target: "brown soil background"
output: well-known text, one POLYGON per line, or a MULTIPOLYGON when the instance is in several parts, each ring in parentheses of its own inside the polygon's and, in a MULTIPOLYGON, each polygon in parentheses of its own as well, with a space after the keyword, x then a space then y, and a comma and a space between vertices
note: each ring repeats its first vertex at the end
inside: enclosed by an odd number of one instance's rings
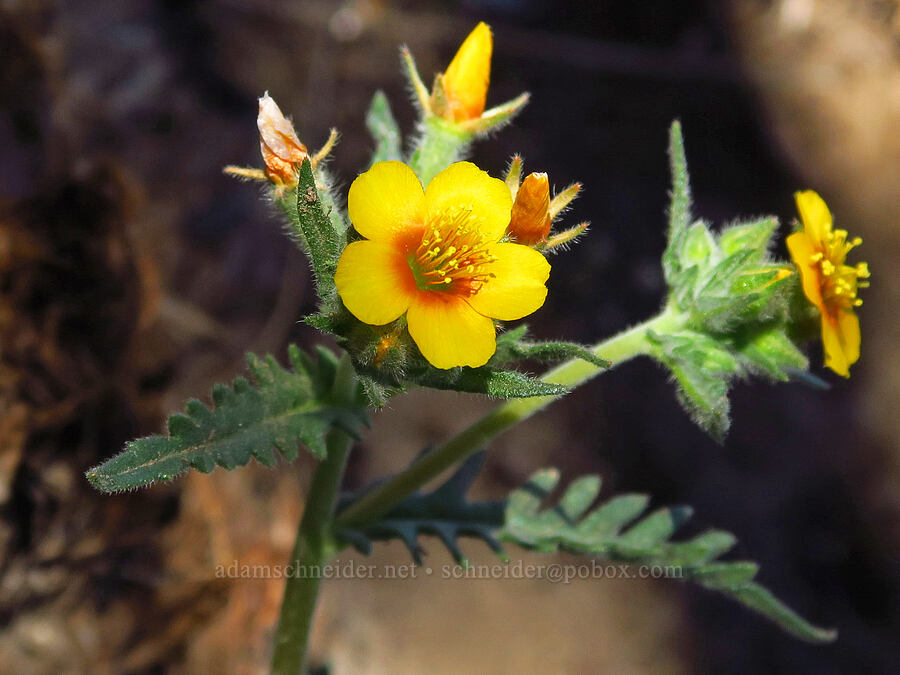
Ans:
MULTIPOLYGON (((583 245, 556 260, 549 303, 531 321, 535 333, 592 342, 656 311, 664 292, 658 268, 667 185, 664 137, 671 118, 683 120, 699 215, 718 223, 742 214, 774 213, 789 222, 793 189, 810 186, 824 194, 841 224, 862 235, 874 278, 863 308, 863 357, 852 378, 827 392, 754 382, 735 388, 733 431, 723 448, 706 438, 679 410, 661 370, 639 361, 618 369, 495 443, 476 495, 498 497, 539 466, 558 465, 567 479, 588 471, 603 473, 607 490, 649 491, 657 503, 692 503, 699 528, 717 526, 739 535, 739 556, 761 561, 763 581, 807 617, 842 630, 836 645, 805 646, 721 598, 670 581, 601 580, 556 586, 533 581, 336 581, 326 585, 314 638, 314 660, 338 673, 896 672, 900 623, 900 436, 899 277, 894 271, 900 245, 900 14, 896 0, 778 0, 603 2, 356 2, 6 0, 0 11, 0 673, 264 672, 281 590, 279 581, 216 579, 216 564, 283 564, 288 554, 312 463, 188 476, 172 484, 114 497, 96 494, 81 473, 133 437, 159 431, 165 413, 241 371, 244 351, 283 353, 289 340, 308 346, 320 338, 295 322, 314 307, 305 265, 254 188, 221 175, 224 164, 259 165, 254 99, 267 89, 293 118, 304 142, 315 148, 335 125, 344 133, 331 165, 346 187, 372 150, 361 119, 373 91, 385 89, 406 132, 414 121, 398 66, 397 45, 409 44, 424 74, 439 70, 478 18, 493 24, 496 42, 491 103, 531 90, 533 101, 514 127, 475 149, 476 162, 497 174, 514 151, 523 153, 531 170, 547 170, 558 188, 578 179, 587 186, 571 217, 594 223, 583 245)), ((351 460, 348 489, 406 464, 421 447, 451 435, 492 403, 454 395, 420 392, 391 403, 351 460)), ((406 553, 394 545, 377 548, 375 563, 402 562, 406 553)), ((426 542, 434 569, 449 561, 436 542, 426 542)), ((473 562, 491 560, 481 543, 469 542, 473 562)))

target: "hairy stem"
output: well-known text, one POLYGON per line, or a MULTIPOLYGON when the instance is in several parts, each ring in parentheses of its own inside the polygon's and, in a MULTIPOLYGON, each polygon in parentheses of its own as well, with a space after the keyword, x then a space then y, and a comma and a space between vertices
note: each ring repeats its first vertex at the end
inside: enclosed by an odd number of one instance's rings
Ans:
MULTIPOLYGON (((493 438, 543 409, 560 397, 546 396, 510 400, 502 404, 455 437, 431 451, 402 472, 373 490, 341 512, 335 522, 337 527, 357 525, 382 516, 412 493, 462 460, 483 448, 493 438)), ((685 317, 673 308, 667 307, 659 315, 595 345, 591 351, 615 365, 649 352, 650 346, 646 334, 651 330, 662 333, 676 330, 684 325, 685 317)), ((580 359, 572 359, 547 372, 542 379, 548 382, 575 388, 601 373, 603 369, 580 359)))
POLYGON ((316 468, 294 546, 290 566, 292 573, 287 579, 275 639, 271 673, 296 675, 303 672, 309 636, 321 581, 321 570, 336 551, 330 535, 330 523, 346 461, 353 441, 344 431, 332 429, 327 438, 328 457, 316 468))
MULTIPOLYGON (((293 549, 275 637, 271 673, 278 675, 297 675, 303 672, 310 633, 324 566, 338 550, 332 534, 332 523, 340 487, 353 440, 347 433, 333 426, 326 438, 327 456, 315 470, 293 549)), ((335 377, 333 395, 337 401, 351 402, 356 393, 358 384, 349 358, 345 353, 339 363, 335 377)))
POLYGON ((424 186, 428 185, 432 178, 449 165, 463 158, 467 153, 472 140, 472 135, 460 129, 456 126, 438 117, 426 117, 421 124, 421 132, 415 148, 409 160, 409 164, 421 181, 424 186))

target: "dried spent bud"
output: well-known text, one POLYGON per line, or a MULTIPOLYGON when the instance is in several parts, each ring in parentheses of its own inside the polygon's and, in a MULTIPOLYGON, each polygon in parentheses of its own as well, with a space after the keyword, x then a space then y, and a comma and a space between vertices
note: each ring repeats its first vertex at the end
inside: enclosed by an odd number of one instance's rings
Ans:
POLYGON ((546 173, 530 173, 522 182, 518 189, 512 209, 508 232, 518 243, 530 246, 538 244, 546 240, 551 228, 549 179, 546 173))
POLYGON ((297 172, 302 161, 308 157, 307 147, 301 143, 291 122, 284 116, 276 102, 266 93, 259 101, 259 110, 257 123, 260 136, 260 146, 268 177, 276 184, 281 185, 293 186, 297 184, 297 172))

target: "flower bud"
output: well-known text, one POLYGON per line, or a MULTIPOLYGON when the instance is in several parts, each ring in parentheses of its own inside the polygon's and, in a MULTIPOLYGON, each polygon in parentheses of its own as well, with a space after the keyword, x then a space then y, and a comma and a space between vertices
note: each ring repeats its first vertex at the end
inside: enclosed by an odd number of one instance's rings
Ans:
POLYGON ((490 71, 493 41, 491 31, 488 25, 481 21, 463 42, 440 81, 447 106, 440 113, 442 117, 454 122, 461 122, 478 118, 482 115, 485 107, 490 77, 490 71))
POLYGON ((532 246, 545 241, 551 228, 549 179, 546 173, 531 173, 522 182, 518 189, 511 212, 511 219, 507 231, 520 244, 532 246))
POLYGON ((266 93, 259 101, 258 125, 261 151, 269 179, 276 184, 293 187, 298 183, 297 172, 302 161, 308 157, 307 147, 301 143, 291 122, 284 116, 276 102, 266 93))

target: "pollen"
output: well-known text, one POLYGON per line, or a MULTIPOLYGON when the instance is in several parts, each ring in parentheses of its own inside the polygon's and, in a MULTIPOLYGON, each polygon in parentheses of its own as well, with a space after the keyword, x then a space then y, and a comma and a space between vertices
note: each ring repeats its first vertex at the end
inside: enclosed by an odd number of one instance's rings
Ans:
POLYGON ((495 275, 486 269, 496 258, 489 253, 490 242, 482 234, 471 206, 454 206, 437 214, 426 222, 421 242, 407 259, 416 281, 417 287, 421 290, 449 292, 464 297, 473 295, 495 275))
POLYGON ((848 253, 863 242, 859 236, 848 240, 847 230, 838 229, 828 232, 820 250, 810 256, 810 263, 819 270, 822 296, 826 304, 833 308, 850 308, 862 305, 862 301, 857 295, 858 289, 868 287, 870 274, 867 263, 860 263, 854 266, 844 264, 848 253))

